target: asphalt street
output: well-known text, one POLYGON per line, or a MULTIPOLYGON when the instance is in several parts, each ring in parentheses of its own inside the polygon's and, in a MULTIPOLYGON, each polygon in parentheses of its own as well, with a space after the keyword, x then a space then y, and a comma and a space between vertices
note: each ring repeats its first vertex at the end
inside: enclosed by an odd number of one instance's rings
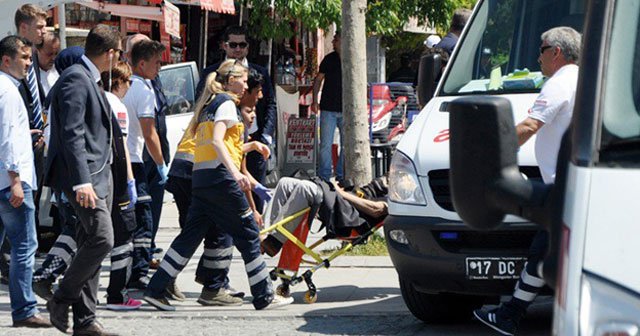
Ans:
MULTIPOLYGON (((306 304, 303 299, 306 288, 304 282, 290 289, 295 300, 292 305, 275 310, 255 311, 250 302, 249 287, 241 258, 236 251, 230 272, 231 285, 247 293, 244 305, 237 307, 203 307, 196 302, 202 287, 193 281, 198 259, 202 252, 201 247, 178 278, 178 285, 187 296, 186 302, 175 302, 176 312, 160 312, 145 303, 139 311, 125 312, 114 312, 106 310, 103 305, 99 306, 98 317, 108 330, 123 335, 349 335, 494 335, 491 331, 474 320, 454 325, 426 325, 413 317, 406 307, 401 297, 397 276, 389 257, 358 257, 342 256, 333 262, 330 269, 321 269, 314 274, 314 281, 318 289, 318 301, 313 304, 306 304)), ((528 317, 522 326, 520 335, 544 335, 550 333, 551 301, 548 297, 535 302, 528 317)), ((12 328, 8 290, 7 286, 0 286, 0 335, 61 335, 55 330, 33 330, 12 328)), ((166 202, 157 241, 158 245, 166 250, 173 238, 178 233, 177 214, 173 202, 166 202)), ((109 263, 107 259, 103 264, 100 282, 101 286, 99 296, 103 304, 108 280, 109 263)), ((41 311, 46 317, 45 301, 38 299, 41 311)), ((278 258, 266 258, 272 268, 277 264, 278 258)), ((142 292, 131 292, 133 298, 141 298, 142 292)))

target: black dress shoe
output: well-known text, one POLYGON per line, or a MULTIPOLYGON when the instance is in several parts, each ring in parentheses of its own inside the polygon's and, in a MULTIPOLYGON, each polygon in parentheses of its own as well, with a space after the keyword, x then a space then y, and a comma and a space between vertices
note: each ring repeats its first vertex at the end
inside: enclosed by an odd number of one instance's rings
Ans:
POLYGON ((35 294, 40 297, 47 301, 51 301, 53 297, 52 282, 51 280, 43 280, 35 282, 37 281, 32 282, 32 287, 35 294))
POLYGON ((69 318, 69 306, 70 305, 58 302, 54 299, 47 301, 47 310, 49 311, 51 324, 59 330, 64 333, 68 333, 69 326, 68 322, 69 318))
POLYGON ((39 328, 50 328, 53 326, 52 325, 49 321, 38 314, 36 314, 24 320, 22 320, 13 322, 13 327, 39 328))
POLYGON ((116 334, 107 332, 102 325, 98 322, 95 321, 90 324, 86 326, 78 328, 74 328, 73 333, 74 336, 119 336, 116 334))

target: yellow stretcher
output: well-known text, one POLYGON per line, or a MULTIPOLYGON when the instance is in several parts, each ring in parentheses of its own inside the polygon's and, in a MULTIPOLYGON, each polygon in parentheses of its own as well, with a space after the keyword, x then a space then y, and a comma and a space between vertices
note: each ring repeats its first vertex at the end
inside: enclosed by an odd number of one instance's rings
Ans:
POLYGON ((312 279, 313 274, 320 268, 329 268, 333 260, 351 250, 354 246, 365 243, 369 237, 382 227, 383 221, 372 226, 367 226, 365 231, 353 229, 350 236, 332 238, 325 236, 307 247, 306 242, 310 226, 309 215, 311 208, 309 207, 285 218, 260 232, 261 235, 268 234, 275 230, 285 236, 287 240, 283 245, 278 265, 270 273, 271 280, 276 281, 279 277, 282 282, 276 289, 276 293, 283 296, 290 296, 290 287, 296 285, 304 280, 307 285, 308 289, 304 297, 305 302, 312 303, 317 302, 317 291, 312 279), (324 259, 314 250, 330 239, 337 239, 347 242, 340 248, 324 259), (292 232, 283 226, 303 216, 300 222, 292 232), (301 262, 312 266, 299 276, 298 273, 301 262), (304 259, 305 254, 314 260, 304 259), (291 276, 286 271, 293 272, 291 276))

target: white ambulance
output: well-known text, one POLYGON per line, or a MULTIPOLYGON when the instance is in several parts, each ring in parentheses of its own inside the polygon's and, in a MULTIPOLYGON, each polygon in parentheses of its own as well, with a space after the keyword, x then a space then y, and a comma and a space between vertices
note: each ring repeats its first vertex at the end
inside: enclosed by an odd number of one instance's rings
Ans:
POLYGON ((451 109, 460 113, 451 115, 451 132, 452 184, 456 208, 466 223, 479 230, 499 227, 505 214, 517 214, 540 224, 550 232, 551 246, 544 263, 543 274, 548 285, 555 288, 553 334, 558 335, 632 336, 640 334, 640 269, 638 265, 640 226, 640 3, 636 0, 591 0, 588 5, 577 95, 570 132, 565 135, 559 154, 555 185, 545 186, 523 178, 517 172, 518 159, 512 107, 499 97, 471 97, 452 102, 451 109), (474 161, 468 155, 483 156, 486 160, 474 161))
MULTIPOLYGON (((480 232, 467 227, 456 212, 452 203, 449 181, 449 106, 452 100, 462 97, 491 96, 505 98, 512 108, 515 120, 524 120, 539 91, 543 80, 537 61, 539 54, 540 34, 555 26, 571 26, 581 32, 586 0, 479 0, 434 91, 432 79, 437 77, 440 70, 436 57, 424 57, 421 65, 419 85, 423 91, 435 92, 401 140, 393 157, 390 169, 389 215, 384 224, 390 256, 398 273, 403 299, 412 313, 422 321, 440 323, 444 321, 470 318, 472 310, 490 302, 498 302, 499 296, 511 294, 525 262, 530 243, 538 228, 528 220, 515 216, 507 216, 498 229, 488 232, 480 232)), ((540 173, 535 160, 533 149, 535 141, 531 140, 518 152, 519 170, 531 180, 540 180, 540 173)), ((473 156, 474 160, 483 161, 483 157, 473 156)))

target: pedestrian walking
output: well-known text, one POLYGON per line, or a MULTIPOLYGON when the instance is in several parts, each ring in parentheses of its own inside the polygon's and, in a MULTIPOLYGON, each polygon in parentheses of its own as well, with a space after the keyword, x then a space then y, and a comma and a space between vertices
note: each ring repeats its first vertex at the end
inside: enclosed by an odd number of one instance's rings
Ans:
MULTIPOLYGON (((44 90, 41 84, 42 79, 40 78, 38 54, 35 46, 42 44, 45 32, 47 13, 41 8, 35 5, 27 3, 16 10, 14 21, 18 35, 26 39, 31 43, 32 51, 32 63, 29 69, 27 76, 21 80, 20 92, 29 115, 31 133, 34 157, 36 175, 38 182, 42 183, 43 179, 45 160, 44 152, 46 145, 44 141, 44 129, 47 121, 43 103, 45 98, 44 90)), ((36 228, 39 230, 39 202, 41 195, 41 188, 34 188, 34 196, 36 228)))
POLYGON ((172 243, 146 290, 144 299, 159 310, 175 310, 164 295, 166 287, 186 265, 209 229, 213 227, 228 234, 232 239, 218 245, 232 248, 231 242, 238 248, 243 258, 253 297, 253 305, 257 309, 273 308, 291 303, 292 299, 274 295, 267 268, 260 251, 259 240, 259 231, 242 190, 250 190, 249 179, 239 171, 243 154, 243 137, 244 129, 237 106, 247 87, 247 68, 237 60, 227 60, 221 64, 217 71, 208 76, 203 93, 198 100, 193 121, 189 127, 196 135, 196 143, 192 181, 192 203, 185 227, 172 243))
MULTIPOLYGON (((235 291, 229 284, 228 274, 233 255, 233 250, 228 233, 215 229, 215 227, 211 227, 205 236, 204 243, 204 251, 196 270, 196 281, 204 286, 198 302, 203 305, 236 305, 241 303, 245 293, 235 291)), ((267 159, 270 153, 268 147, 260 142, 252 140, 249 135, 251 126, 255 119, 255 108, 258 101, 263 97, 262 88, 264 80, 261 74, 250 68, 247 83, 247 90, 240 100, 240 114, 244 129, 244 139, 243 152, 257 151, 267 159)), ((270 200, 270 191, 253 178, 246 167, 246 155, 242 161, 240 170, 249 180, 251 187, 266 203, 270 200)), ((249 205, 253 213, 255 221, 259 228, 263 226, 262 216, 257 209, 256 203, 253 198, 253 193, 244 191, 249 205)))
MULTIPOLYGON (((341 144, 343 143, 342 87, 342 75, 340 55, 341 51, 341 41, 340 32, 336 31, 332 43, 334 51, 325 56, 320 65, 318 74, 314 80, 313 89, 313 101, 311 107, 312 112, 320 115, 320 143, 318 159, 318 176, 325 181, 329 181, 332 176, 332 148, 336 126, 339 131, 341 144), (322 97, 320 97, 320 91, 322 87, 322 97)), ((341 145, 340 152, 335 174, 338 181, 344 180, 344 159, 343 155, 344 151, 341 145)))
MULTIPOLYGON (((64 273, 78 249, 75 238, 76 230, 78 219, 71 204, 65 195, 61 190, 54 190, 56 208, 61 221, 61 231, 42 264, 39 268, 34 271, 32 286, 35 294, 49 302, 53 296, 53 292, 52 287, 57 278, 64 273)), ((73 46, 65 49, 61 51, 54 61, 54 65, 58 73, 60 74, 70 66, 79 62, 84 54, 84 48, 79 46, 73 46)), ((52 119, 54 114, 49 107, 49 118, 52 119)), ((51 100, 51 95, 49 95, 47 100, 51 100)))
POLYGON ((160 42, 148 40, 142 40, 132 45, 131 56, 131 62, 133 73, 131 87, 123 100, 129 114, 130 124, 127 146, 130 154, 137 191, 136 216, 137 227, 134 237, 134 257, 132 274, 129 286, 135 288, 144 289, 148 281, 147 275, 150 263, 153 257, 152 242, 156 220, 159 221, 168 169, 167 165, 170 159, 168 142, 166 136, 165 109, 152 82, 157 76, 160 69, 161 57, 164 47, 160 42))
POLYGON ((22 79, 26 77, 31 64, 31 46, 27 40, 16 36, 8 36, 0 41, 0 211, 0 218, 4 226, 0 237, 6 234, 11 244, 11 258, 9 278, 9 290, 12 312, 13 326, 36 328, 52 326, 38 314, 36 298, 30 285, 37 246, 35 219, 35 208, 32 191, 37 187, 30 136, 28 115, 18 88, 22 79))
POLYGON ((112 249, 114 243, 111 208, 114 187, 111 169, 112 158, 119 153, 114 150, 114 129, 117 125, 102 89, 101 72, 109 70, 111 66, 120 56, 121 45, 118 33, 108 25, 97 25, 88 34, 85 44, 85 52, 80 63, 71 66, 61 76, 52 93, 51 107, 54 113, 51 123, 51 142, 48 155, 45 185, 64 191, 79 219, 76 237, 78 250, 58 288, 47 305, 52 323, 59 330, 67 333, 69 308, 73 307, 74 335, 106 334, 103 328, 96 320, 96 307, 99 275, 101 262, 112 249))
MULTIPOLYGON (((253 140, 261 142, 269 146, 273 145, 277 130, 277 106, 275 96, 275 92, 272 86, 272 81, 266 68, 248 61, 247 56, 249 52, 250 45, 248 41, 248 34, 245 27, 235 26, 229 26, 225 31, 223 35, 223 48, 227 59, 234 59, 239 61, 246 67, 254 70, 261 74, 264 79, 264 84, 262 88, 264 98, 260 100, 256 106, 256 117, 254 125, 250 130, 249 134, 253 140)), ((252 176, 261 184, 265 184, 267 169, 267 161, 260 153, 254 152, 247 153, 247 168, 252 176)), ((198 98, 203 91, 206 81, 207 76, 218 69, 221 64, 220 62, 202 70, 196 92, 198 98)), ((262 213, 264 209, 264 204, 254 192, 254 200, 257 200, 256 205, 257 209, 262 213)))
POLYGON ((135 205, 137 198, 135 181, 128 151, 126 145, 126 138, 129 127, 129 117, 126 107, 122 101, 130 86, 132 72, 130 66, 125 62, 119 61, 109 70, 101 74, 102 81, 105 85, 105 94, 122 135, 120 143, 122 147, 122 155, 114 159, 113 178, 117 185, 121 186, 126 184, 126 188, 114 188, 114 202, 111 215, 114 229, 114 246, 110 254, 111 265, 107 295, 107 309, 118 311, 134 310, 140 308, 142 302, 129 297, 126 287, 131 274, 133 247, 133 234, 137 226, 135 219, 135 205))

